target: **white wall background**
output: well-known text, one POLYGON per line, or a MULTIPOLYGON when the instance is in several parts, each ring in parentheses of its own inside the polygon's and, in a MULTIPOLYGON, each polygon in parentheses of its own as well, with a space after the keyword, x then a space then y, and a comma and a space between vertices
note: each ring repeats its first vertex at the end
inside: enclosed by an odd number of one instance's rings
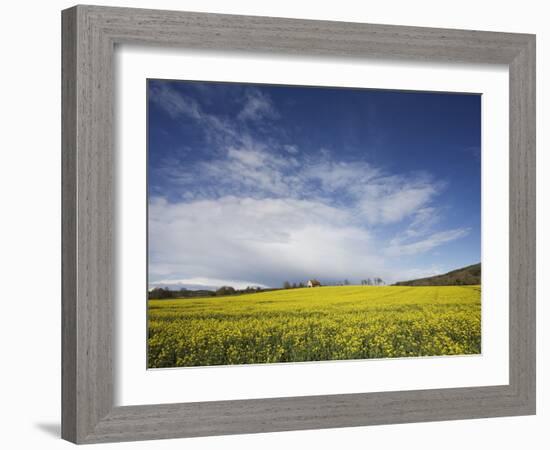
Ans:
MULTIPOLYGON (((69 448, 70 444, 59 439, 60 395, 60 46, 60 10, 73 5, 71 1, 51 1, 4 2, 0 25, 2 65, 0 72, 0 209, 0 281, 3 305, 0 316, 0 408, 1 423, 0 444, 5 448, 69 448), (18 295, 18 288, 33 289, 36 295, 18 295)), ((250 0, 186 0, 128 1, 121 0, 98 2, 107 5, 364 22, 537 33, 538 221, 538 416, 279 433, 118 444, 117 448, 180 448, 185 445, 187 449, 234 448, 244 449, 317 447, 380 448, 436 449, 495 448, 503 449, 544 448, 543 439, 548 440, 547 424, 550 419, 550 395, 544 379, 549 356, 543 341, 548 338, 549 308, 542 302, 550 293, 543 281, 548 272, 549 239, 542 230, 550 228, 549 203, 545 195, 550 189, 550 180, 542 175, 550 169, 549 155, 542 153, 548 142, 548 131, 544 127, 550 120, 548 83, 550 79, 548 64, 550 35, 544 1, 524 0, 520 2, 465 0, 458 2, 390 0, 369 3, 346 0, 335 2, 300 2, 289 0, 262 2, 250 0)))

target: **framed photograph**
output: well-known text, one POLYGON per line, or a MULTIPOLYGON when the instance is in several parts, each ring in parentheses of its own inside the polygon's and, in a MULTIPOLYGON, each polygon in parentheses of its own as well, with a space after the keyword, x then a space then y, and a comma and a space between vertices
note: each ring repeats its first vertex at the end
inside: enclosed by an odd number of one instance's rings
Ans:
POLYGON ((62 12, 63 160, 62 436, 77 444, 535 414, 535 39, 534 35, 87 6, 76 6, 62 12))

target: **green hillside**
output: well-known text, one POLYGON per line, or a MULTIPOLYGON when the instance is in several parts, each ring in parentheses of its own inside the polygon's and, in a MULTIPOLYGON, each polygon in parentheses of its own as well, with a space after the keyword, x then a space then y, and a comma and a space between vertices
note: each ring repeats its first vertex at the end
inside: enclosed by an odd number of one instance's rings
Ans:
POLYGON ((481 263, 471 265, 466 267, 454 270, 445 274, 413 280, 397 282, 395 285, 400 286, 441 286, 464 285, 481 285, 481 263))

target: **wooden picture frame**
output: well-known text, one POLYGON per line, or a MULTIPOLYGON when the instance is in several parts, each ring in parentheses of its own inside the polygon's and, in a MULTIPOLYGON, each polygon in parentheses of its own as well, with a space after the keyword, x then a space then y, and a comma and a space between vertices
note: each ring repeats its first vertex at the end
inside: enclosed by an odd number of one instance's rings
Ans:
POLYGON ((88 6, 76 6, 62 12, 62 177, 62 438, 77 443, 89 443, 280 431, 535 414, 535 35, 259 17, 88 6), (113 397, 113 312, 115 268, 113 258, 114 224, 113 54, 116 44, 137 44, 187 48, 364 58, 368 57, 508 65, 509 71, 510 215, 509 384, 496 386, 314 396, 114 407, 113 397))

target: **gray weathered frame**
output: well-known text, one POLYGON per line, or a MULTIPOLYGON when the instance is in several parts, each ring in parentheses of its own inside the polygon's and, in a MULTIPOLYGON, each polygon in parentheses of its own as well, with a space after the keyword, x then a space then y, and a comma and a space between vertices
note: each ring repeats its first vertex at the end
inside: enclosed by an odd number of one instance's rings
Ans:
POLYGON ((62 281, 62 437, 76 443, 87 443, 261 432, 535 414, 535 39, 535 35, 334 22, 88 6, 76 6, 62 12, 62 206, 63 210, 62 281), (114 407, 112 356, 114 279, 113 244, 114 237, 113 166, 113 48, 118 43, 146 44, 189 48, 362 58, 369 57, 508 65, 510 88, 510 342, 510 377, 508 385, 481 387, 208 402, 114 407))

